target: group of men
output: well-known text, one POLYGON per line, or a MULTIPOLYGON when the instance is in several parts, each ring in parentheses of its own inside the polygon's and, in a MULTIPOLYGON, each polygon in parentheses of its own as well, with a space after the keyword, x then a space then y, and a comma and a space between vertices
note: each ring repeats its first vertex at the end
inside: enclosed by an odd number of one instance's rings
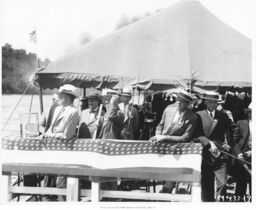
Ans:
MULTIPOLYGON (((188 92, 181 89, 176 98, 176 103, 167 106, 158 125, 154 136, 149 139, 152 144, 156 144, 164 141, 177 142, 189 142, 193 140, 201 142, 203 146, 202 177, 202 201, 226 201, 225 197, 227 188, 227 178, 230 172, 230 157, 225 154, 230 153, 234 156, 233 160, 236 170, 243 170, 244 175, 250 173, 244 169, 244 160, 250 156, 250 144, 251 138, 249 121, 237 122, 234 126, 231 122, 227 112, 217 110, 218 105, 221 103, 220 96, 217 92, 208 91, 203 96, 205 109, 195 112, 190 108, 193 101, 193 96, 188 92), (216 193, 215 190, 215 179, 216 181, 216 193)), ((89 108, 81 111, 80 116, 77 109, 74 105, 74 99, 78 97, 77 88, 69 84, 67 84, 59 88, 59 104, 52 106, 46 119, 42 124, 44 127, 43 136, 61 139, 71 139, 75 137, 84 138, 113 139, 124 139, 135 140, 138 135, 139 129, 139 116, 138 111, 131 102, 132 93, 124 88, 121 93, 114 91, 103 93, 102 98, 102 105, 99 95, 93 94, 88 96, 88 102, 89 108)), ((236 192, 237 196, 244 196, 246 193, 246 185, 250 180, 250 176, 245 180, 241 173, 236 173, 236 183, 237 181, 236 192)), ((171 193, 175 185, 173 182, 166 182, 163 187, 162 193, 171 193)), ((65 178, 61 177, 57 186, 63 187, 65 178)))

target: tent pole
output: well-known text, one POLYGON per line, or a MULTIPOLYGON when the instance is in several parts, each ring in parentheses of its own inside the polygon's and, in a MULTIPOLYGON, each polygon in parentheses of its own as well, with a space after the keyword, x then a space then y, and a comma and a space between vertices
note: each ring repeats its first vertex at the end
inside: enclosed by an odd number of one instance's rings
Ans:
POLYGON ((86 88, 83 88, 83 96, 85 99, 86 95, 86 88))
POLYGON ((42 115, 43 111, 43 95, 42 97, 43 94, 41 86, 39 89, 39 94, 40 108, 40 112, 42 115))

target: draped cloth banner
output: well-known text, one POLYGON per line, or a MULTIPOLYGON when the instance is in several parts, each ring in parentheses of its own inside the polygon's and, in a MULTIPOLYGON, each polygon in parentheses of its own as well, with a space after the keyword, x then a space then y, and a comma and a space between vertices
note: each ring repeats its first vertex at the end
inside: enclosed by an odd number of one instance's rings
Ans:
POLYGON ((171 143, 165 142, 154 145, 147 141, 108 140, 98 139, 94 140, 90 139, 76 139, 67 141, 54 139, 46 139, 42 140, 34 139, 20 139, 2 138, 2 163, 28 163, 59 164, 86 165, 101 169, 110 169, 136 167, 150 167, 173 168, 185 168, 192 169, 198 172, 201 172, 202 148, 201 143, 171 143))

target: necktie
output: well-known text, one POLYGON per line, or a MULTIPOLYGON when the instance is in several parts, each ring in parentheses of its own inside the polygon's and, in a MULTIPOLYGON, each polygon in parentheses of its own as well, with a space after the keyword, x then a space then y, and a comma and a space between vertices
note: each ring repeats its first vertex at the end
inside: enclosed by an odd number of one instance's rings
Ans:
POLYGON ((210 112, 210 115, 213 119, 213 114, 214 113, 210 112))

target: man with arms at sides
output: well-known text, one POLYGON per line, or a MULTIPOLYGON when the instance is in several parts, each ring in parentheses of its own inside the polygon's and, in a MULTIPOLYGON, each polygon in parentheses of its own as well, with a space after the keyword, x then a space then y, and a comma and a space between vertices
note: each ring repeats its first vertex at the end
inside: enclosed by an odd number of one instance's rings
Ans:
MULTIPOLYGON (((78 124, 79 120, 79 116, 76 108, 73 103, 74 103, 74 99, 78 97, 77 90, 77 88, 72 85, 68 84, 64 85, 59 88, 59 95, 61 106, 56 107, 54 113, 52 122, 48 130, 44 135, 44 137, 49 138, 53 138, 63 140, 69 140, 75 137, 76 137, 76 127, 78 124)), ((66 184, 66 177, 62 176, 58 176, 57 179, 56 187, 59 188, 65 188, 66 184)), ((62 196, 58 196, 60 201, 64 200, 66 199, 62 196)))
POLYGON ((80 117, 78 134, 78 138, 93 138, 94 136, 95 131, 96 133, 96 137, 98 136, 105 112, 101 109, 101 113, 100 120, 98 117, 100 109, 100 100, 99 95, 95 93, 88 96, 88 104, 89 108, 82 111, 80 117), (99 123, 98 125, 98 120, 99 120, 99 123))
POLYGON ((121 103, 119 103, 119 107, 122 112, 123 112, 124 116, 124 123, 123 128, 121 134, 122 139, 134 140, 136 136, 137 137, 138 137, 139 121, 139 114, 137 110, 133 105, 130 101, 132 97, 131 89, 130 91, 129 88, 124 88, 121 95, 121 103))
MULTIPOLYGON (((197 121, 197 115, 190 110, 189 109, 190 104, 193 100, 191 94, 184 90, 180 90, 177 97, 177 102, 168 106, 164 111, 162 118, 159 124, 156 129, 156 135, 149 140, 154 144, 158 142, 168 141, 180 143, 181 142, 187 142, 191 141, 193 135, 196 127, 197 121)), ((162 193, 172 193, 172 191, 175 186, 176 182, 168 182, 163 186, 162 193)))
POLYGON ((206 109, 196 113, 200 116, 198 122, 198 127, 196 136, 200 136, 198 138, 204 146, 202 155, 203 159, 201 172, 202 176, 201 184, 202 188, 202 200, 207 202, 211 201, 215 201, 214 193, 214 189, 215 177, 217 182, 216 196, 216 200, 219 201, 225 200, 226 190, 227 171, 228 157, 217 150, 219 149, 228 152, 230 149, 228 136, 228 132, 230 127, 230 122, 228 116, 224 113, 217 110, 219 99, 219 93, 211 91, 207 91, 204 95, 206 109))

